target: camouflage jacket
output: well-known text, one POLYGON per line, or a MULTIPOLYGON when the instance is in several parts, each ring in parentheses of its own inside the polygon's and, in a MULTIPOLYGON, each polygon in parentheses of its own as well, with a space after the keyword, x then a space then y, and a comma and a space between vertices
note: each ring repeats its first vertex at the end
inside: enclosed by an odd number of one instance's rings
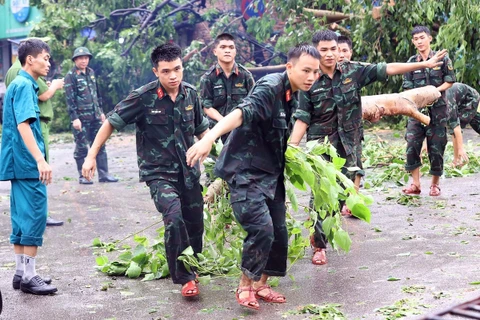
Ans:
POLYGON ((447 90, 446 95, 449 113, 449 127, 452 129, 459 125, 463 128, 472 121, 472 120, 477 113, 480 106, 480 95, 474 88, 462 83, 454 83, 452 87, 447 90))
POLYGON ((71 121, 78 119, 82 121, 89 121, 99 119, 103 111, 100 106, 98 94, 98 90, 96 78, 93 70, 87 66, 86 73, 81 72, 75 65, 67 74, 64 79, 64 86, 68 111, 71 121))
POLYGON ((190 190, 200 177, 200 169, 198 164, 194 167, 188 167, 186 163, 186 151, 194 144, 194 136, 199 135, 208 129, 208 120, 204 117, 195 88, 188 83, 182 82, 175 102, 172 101, 158 80, 156 80, 131 92, 127 98, 123 100, 109 113, 108 120, 117 131, 123 128, 128 124, 136 124, 137 160, 138 161, 140 181, 148 181, 158 179, 163 179, 169 181, 178 181, 180 175, 184 177, 185 186, 190 190))
POLYGON ((353 152, 356 144, 360 143, 362 128, 362 113, 360 91, 363 87, 376 81, 385 81, 387 76, 385 63, 373 64, 354 62, 343 62, 337 64, 332 79, 326 74, 321 73, 319 78, 308 92, 300 92, 299 105, 294 117, 309 125, 307 132, 307 141, 319 139, 323 141, 326 135, 333 146, 337 147, 340 141, 343 145, 347 155, 353 152))
MULTIPOLYGON (((443 64, 432 69, 428 68, 405 73, 403 79, 403 89, 410 89, 422 87, 428 85, 432 85, 438 87, 446 82, 452 83, 456 81, 456 79, 451 60, 446 56, 443 60, 443 64)), ((443 95, 434 103, 432 107, 424 108, 425 112, 428 112, 431 119, 431 125, 446 125, 448 113, 445 91, 440 93, 443 95)), ((411 63, 414 62, 421 62, 422 58, 420 54, 418 54, 411 57, 407 62, 411 63)), ((429 59, 435 55, 436 51, 430 51, 428 58, 429 59)), ((414 121, 413 119, 409 119, 409 121, 414 121)))
MULTIPOLYGON (((241 109, 243 114, 243 122, 241 126, 231 132, 229 137, 220 154, 215 167, 215 174, 241 190, 246 188, 248 184, 253 183, 268 197, 273 199, 279 178, 283 178, 283 173, 285 165, 285 153, 287 146, 288 135, 287 130, 296 98, 292 93, 291 87, 286 72, 270 74, 260 79, 254 86, 249 94, 237 108, 241 109)), ((237 196, 246 196, 240 192, 236 192, 237 196)), ((242 199, 230 199, 234 201, 242 199)))
MULTIPOLYGON (((201 89, 201 103, 204 108, 214 108, 223 116, 225 116, 237 107, 247 95, 254 84, 254 80, 252 75, 246 68, 239 64, 235 63, 231 75, 227 78, 223 70, 217 62, 216 64, 209 69, 201 78, 200 91, 201 89)), ((217 122, 214 120, 209 118, 212 127, 217 122)))

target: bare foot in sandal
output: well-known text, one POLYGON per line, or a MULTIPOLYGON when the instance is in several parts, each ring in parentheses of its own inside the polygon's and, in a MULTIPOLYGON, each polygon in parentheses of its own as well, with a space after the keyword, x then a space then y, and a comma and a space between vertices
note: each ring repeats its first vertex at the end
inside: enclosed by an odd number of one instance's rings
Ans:
POLYGON ((257 287, 256 287, 254 283, 255 297, 258 299, 264 300, 264 301, 272 303, 284 303, 287 301, 286 300, 285 296, 273 290, 272 289, 268 284, 261 285, 257 287))

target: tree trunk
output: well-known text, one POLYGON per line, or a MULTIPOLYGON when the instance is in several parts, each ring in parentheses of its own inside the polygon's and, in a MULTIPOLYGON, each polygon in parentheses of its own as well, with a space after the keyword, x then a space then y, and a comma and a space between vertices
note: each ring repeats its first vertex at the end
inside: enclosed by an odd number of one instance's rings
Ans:
POLYGON ((425 87, 410 90, 400 93, 388 94, 362 97, 362 115, 363 119, 373 122, 378 121, 382 116, 399 115, 405 115, 413 118, 427 125, 430 123, 430 117, 421 113, 418 109, 434 103, 441 95, 436 87, 430 85, 425 87))

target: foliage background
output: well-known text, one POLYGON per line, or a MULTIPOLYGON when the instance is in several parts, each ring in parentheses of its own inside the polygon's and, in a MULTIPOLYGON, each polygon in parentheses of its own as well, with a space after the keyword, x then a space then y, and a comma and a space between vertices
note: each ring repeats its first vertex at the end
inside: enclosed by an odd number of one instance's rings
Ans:
MULTIPOLYGON (((382 5, 382 19, 376 20, 370 14, 374 5, 379 5, 384 1, 318 0, 265 0, 265 15, 245 21, 238 9, 222 10, 221 2, 228 2, 235 9, 234 0, 189 0, 170 1, 155 0, 144 3, 136 0, 93 1, 89 0, 32 0, 30 4, 40 7, 44 13, 44 20, 33 28, 30 36, 50 36, 53 59, 56 63, 56 77, 64 76, 73 65, 70 59, 75 46, 86 45, 95 56, 90 65, 97 73, 105 112, 109 110, 132 90, 154 79, 148 55, 154 46, 166 41, 180 42, 185 48, 186 54, 196 49, 196 53, 185 62, 185 79, 193 84, 197 83, 202 73, 213 61, 208 49, 210 42, 205 39, 189 39, 193 31, 199 23, 209 26, 212 35, 225 31, 236 33, 246 27, 246 33, 242 34, 240 44, 245 45, 239 52, 239 63, 254 65, 252 55, 258 46, 252 48, 253 38, 264 49, 270 50, 274 57, 269 64, 280 64, 285 62, 284 55, 294 43, 310 41, 313 32, 322 28, 332 28, 354 40, 354 60, 373 62, 405 61, 416 52, 411 42, 410 30, 417 24, 427 25, 432 31, 434 49, 447 48, 454 65, 458 79, 478 89, 478 71, 480 67, 480 38, 478 30, 480 23, 480 0, 467 1, 455 0, 396 0, 394 6, 382 5), (305 8, 343 11, 350 16, 336 22, 336 26, 331 24, 332 20, 314 17, 312 13, 304 11, 305 8), (80 31, 89 26, 97 34, 94 39, 82 36, 80 31), (178 7, 189 3, 193 4, 178 12, 178 7), (117 10, 131 8, 122 12, 117 10), (177 8, 176 14, 170 13, 177 8)), ((52 125, 52 131, 62 131, 70 129, 63 93, 54 97, 55 119, 52 125)), ((364 94, 377 94, 401 91, 401 76, 390 78, 387 84, 375 84, 366 89, 364 94)), ((260 0, 253 0, 253 4, 256 9, 260 0)))

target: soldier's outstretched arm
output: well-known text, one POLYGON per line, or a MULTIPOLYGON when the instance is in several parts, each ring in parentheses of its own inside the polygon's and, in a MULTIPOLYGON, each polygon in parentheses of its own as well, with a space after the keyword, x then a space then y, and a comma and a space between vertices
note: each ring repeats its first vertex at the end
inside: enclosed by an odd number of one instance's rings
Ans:
POLYGON ((210 130, 197 142, 193 146, 189 148, 186 154, 187 165, 193 167, 199 160, 201 164, 209 154, 213 144, 218 138, 227 133, 242 125, 243 121, 243 112, 241 109, 237 108, 230 113, 226 116, 220 121, 210 130))
POLYGON ((433 68, 439 66, 443 64, 443 58, 447 55, 447 50, 443 49, 435 54, 435 56, 430 59, 426 61, 410 63, 388 63, 386 70, 387 75, 396 75, 414 71, 420 69, 429 68, 433 68))
POLYGON ((82 167, 82 174, 86 179, 90 181, 93 177, 95 172, 96 166, 96 157, 100 149, 106 142, 113 132, 114 128, 107 119, 103 123, 97 134, 93 143, 90 149, 82 167))

